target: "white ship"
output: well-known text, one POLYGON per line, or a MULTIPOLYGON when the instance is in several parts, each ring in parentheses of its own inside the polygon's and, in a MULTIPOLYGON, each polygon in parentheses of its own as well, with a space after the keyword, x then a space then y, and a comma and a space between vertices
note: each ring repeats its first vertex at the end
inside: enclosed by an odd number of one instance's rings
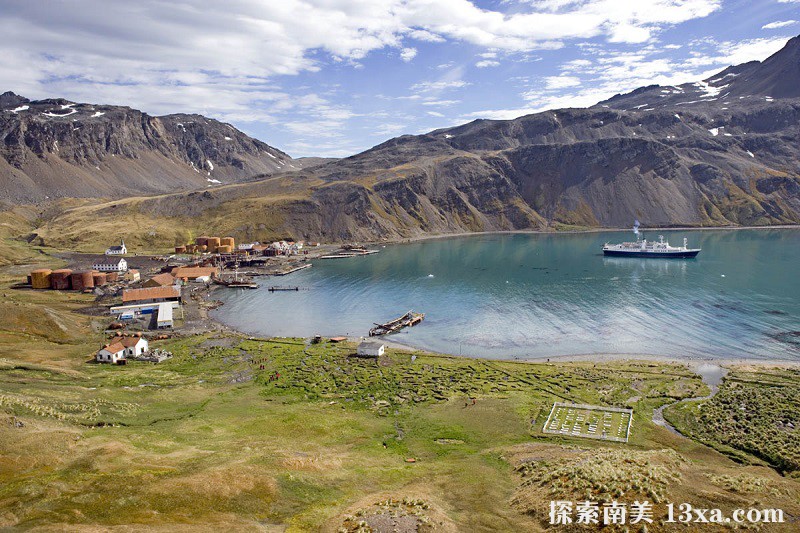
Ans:
POLYGON ((618 244, 612 244, 606 243, 603 247, 603 254, 609 256, 644 257, 677 258, 692 258, 697 256, 701 249, 693 249, 688 247, 686 238, 683 239, 683 246, 679 247, 670 246, 669 242, 664 240, 663 236, 659 236, 658 242, 652 242, 642 238, 639 232, 639 221, 637 220, 634 225, 633 230, 637 237, 637 242, 625 242, 618 244))

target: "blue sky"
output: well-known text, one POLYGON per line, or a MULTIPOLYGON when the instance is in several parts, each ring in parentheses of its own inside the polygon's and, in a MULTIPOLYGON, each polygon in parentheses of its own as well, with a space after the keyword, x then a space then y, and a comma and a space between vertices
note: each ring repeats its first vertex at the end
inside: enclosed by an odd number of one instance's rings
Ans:
POLYGON ((227 122, 293 156, 347 156, 398 135, 420 133, 481 118, 511 118, 549 108, 587 106, 614 94, 652 83, 673 84, 701 79, 731 64, 767 57, 800 31, 800 0, 269 0, 231 0, 226 2, 143 0, 24 1, 0 0, 0 87, 33 98, 62 97, 85 102, 128 105, 153 114, 183 112, 204 114, 227 122))

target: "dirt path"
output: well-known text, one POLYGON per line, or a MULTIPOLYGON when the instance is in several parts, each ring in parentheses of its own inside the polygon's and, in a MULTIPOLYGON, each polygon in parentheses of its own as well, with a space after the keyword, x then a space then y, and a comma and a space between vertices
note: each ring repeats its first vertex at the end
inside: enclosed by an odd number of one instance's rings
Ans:
POLYGON ((729 370, 725 368, 709 363, 704 363, 696 365, 692 368, 710 388, 710 394, 698 397, 694 397, 676 401, 662 406, 654 410, 652 419, 654 423, 665 428, 673 434, 689 438, 681 433, 664 418, 663 411, 666 408, 683 402, 708 400, 714 397, 717 393, 722 379, 728 374, 729 370))

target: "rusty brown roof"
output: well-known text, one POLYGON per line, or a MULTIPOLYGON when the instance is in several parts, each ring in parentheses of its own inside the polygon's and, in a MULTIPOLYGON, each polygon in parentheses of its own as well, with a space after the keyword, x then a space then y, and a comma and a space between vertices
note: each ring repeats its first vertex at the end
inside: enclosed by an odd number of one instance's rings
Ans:
POLYGON ((123 336, 118 336, 113 338, 109 341, 112 345, 116 344, 120 344, 125 347, 132 347, 136 345, 143 337, 133 336, 129 336, 121 337, 123 336))
POLYGON ((152 281, 157 283, 158 285, 163 286, 171 285, 175 283, 175 278, 169 273, 162 273, 152 277, 147 281, 152 281))
POLYGON ((182 278, 195 279, 198 277, 202 277, 207 276, 212 277, 217 275, 220 270, 216 267, 179 267, 172 270, 172 274, 177 278, 182 278))
POLYGON ((107 351, 114 354, 119 353, 119 352, 124 350, 126 348, 120 343, 113 343, 102 349, 107 350, 107 351))
POLYGON ((123 303, 133 302, 149 300, 175 298, 179 298, 181 293, 180 288, 175 286, 165 286, 161 287, 155 287, 124 290, 122 299, 123 303))

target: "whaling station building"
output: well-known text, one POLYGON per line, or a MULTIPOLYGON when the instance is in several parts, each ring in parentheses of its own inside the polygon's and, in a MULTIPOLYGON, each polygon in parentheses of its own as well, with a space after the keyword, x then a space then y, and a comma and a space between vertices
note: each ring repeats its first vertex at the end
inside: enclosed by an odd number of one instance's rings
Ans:
POLYGON ((124 290, 122 299, 123 305, 110 308, 111 315, 116 315, 121 321, 129 321, 139 316, 156 314, 156 325, 158 329, 170 328, 174 327, 174 309, 182 310, 181 305, 181 286, 167 285, 124 290))
POLYGON ((127 357, 137 357, 149 352, 149 344, 146 338, 140 334, 133 336, 119 336, 115 337, 100 349, 95 357, 98 363, 122 364, 126 361, 127 357))
POLYGON ((127 261, 121 257, 113 257, 115 258, 107 257, 109 258, 100 259, 94 262, 92 268, 100 272, 126 272, 128 269, 127 261))

